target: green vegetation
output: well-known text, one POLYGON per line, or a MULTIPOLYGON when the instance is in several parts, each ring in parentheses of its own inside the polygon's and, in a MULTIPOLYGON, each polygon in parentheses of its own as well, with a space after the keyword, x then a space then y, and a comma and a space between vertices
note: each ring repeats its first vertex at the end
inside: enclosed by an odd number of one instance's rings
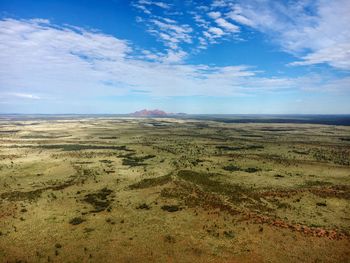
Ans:
POLYGON ((73 218, 68 222, 73 225, 78 225, 84 222, 85 220, 80 217, 75 217, 73 218))
POLYGON ((221 121, 180 119, 133 119, 107 117, 65 121, 45 119, 32 126, 26 121, 0 121, 6 129, 1 133, 0 158, 0 262, 86 262, 90 261, 109 262, 111 258, 121 262, 226 262, 348 262, 350 242, 350 168, 349 127, 320 125, 277 123, 233 123, 221 121))
POLYGON ((145 203, 141 204, 140 205, 135 208, 137 209, 143 209, 147 210, 151 209, 151 207, 145 203))
POLYGON ((126 146, 115 146, 95 145, 75 144, 57 144, 53 145, 49 144, 46 144, 42 145, 24 145, 20 146, 16 145, 12 147, 17 148, 22 148, 20 147, 26 148, 30 148, 51 149, 59 149, 63 151, 70 151, 91 150, 118 150, 129 151, 126 146))
POLYGON ((176 205, 164 205, 160 208, 163 210, 169 212, 175 212, 180 210, 180 207, 176 205))
POLYGON ((224 170, 232 172, 237 171, 243 171, 249 173, 254 173, 260 171, 261 171, 261 169, 253 167, 243 168, 233 165, 230 165, 223 167, 224 170))
POLYGON ((108 210, 110 210, 111 209, 110 204, 111 204, 111 200, 108 198, 111 194, 113 191, 109 189, 105 188, 102 189, 94 193, 86 194, 83 200, 83 201, 88 203, 92 205, 94 208, 94 210, 89 211, 93 213, 101 212, 107 209, 108 210))
POLYGON ((192 183, 197 186, 200 186, 204 192, 208 192, 226 196, 232 201, 236 203, 242 201, 242 199, 246 199, 248 195, 251 199, 255 198, 255 194, 252 190, 245 187, 239 184, 230 184, 221 182, 214 179, 220 174, 215 174, 201 173, 195 172, 188 170, 182 170, 178 172, 178 177, 182 179, 192 183))
POLYGON ((130 167, 139 166, 147 165, 143 162, 149 159, 151 159, 155 157, 155 155, 137 156, 133 156, 133 154, 127 154, 129 155, 125 155, 123 160, 122 164, 130 167))
POLYGON ((67 144, 63 145, 43 145, 37 146, 44 149, 61 149, 64 151, 71 151, 90 150, 127 150, 126 146, 114 146, 94 145, 90 145, 72 144, 67 144))
POLYGON ((136 183, 129 186, 130 189, 140 189, 163 185, 171 181, 171 177, 170 175, 166 175, 164 176, 157 177, 153 178, 150 178, 144 179, 136 183))
POLYGON ((228 151, 233 151, 248 150, 263 149, 264 147, 265 146, 257 145, 249 145, 245 146, 234 147, 228 146, 216 146, 217 149, 228 151))

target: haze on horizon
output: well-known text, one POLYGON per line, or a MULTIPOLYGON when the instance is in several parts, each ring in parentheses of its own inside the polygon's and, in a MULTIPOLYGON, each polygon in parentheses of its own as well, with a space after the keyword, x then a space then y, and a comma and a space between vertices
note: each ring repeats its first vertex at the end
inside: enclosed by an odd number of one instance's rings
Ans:
POLYGON ((323 0, 264 1, 254 0, 213 1, 117 0, 102 1, 64 0, 39 0, 35 1, 11 0, 2 0, 0 4, 0 113, 128 113, 143 109, 160 109, 167 112, 242 114, 350 114, 350 1, 344 0, 327 1, 323 0))

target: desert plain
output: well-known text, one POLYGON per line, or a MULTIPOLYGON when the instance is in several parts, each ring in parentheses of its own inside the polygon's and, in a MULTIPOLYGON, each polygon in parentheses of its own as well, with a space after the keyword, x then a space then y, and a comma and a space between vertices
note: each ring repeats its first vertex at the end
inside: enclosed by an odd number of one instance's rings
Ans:
POLYGON ((228 123, 209 120, 170 118, 87 117, 83 118, 0 120, 0 262, 350 262, 350 127, 338 125, 275 123, 228 123))

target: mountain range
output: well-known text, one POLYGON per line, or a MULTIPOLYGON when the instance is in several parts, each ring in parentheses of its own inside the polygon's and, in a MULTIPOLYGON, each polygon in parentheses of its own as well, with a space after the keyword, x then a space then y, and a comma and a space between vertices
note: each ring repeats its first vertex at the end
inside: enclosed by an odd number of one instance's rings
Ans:
POLYGON ((168 113, 164 111, 157 109, 152 110, 142 109, 144 110, 137 111, 133 113, 130 113, 129 115, 137 117, 162 117, 178 115, 185 115, 185 113, 168 113))

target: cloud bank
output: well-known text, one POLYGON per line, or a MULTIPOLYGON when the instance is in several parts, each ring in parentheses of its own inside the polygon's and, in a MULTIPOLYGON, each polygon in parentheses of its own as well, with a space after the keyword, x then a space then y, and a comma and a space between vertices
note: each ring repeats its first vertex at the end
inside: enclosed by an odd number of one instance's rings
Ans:
POLYGON ((167 5, 167 9, 156 10, 149 7, 159 5, 161 2, 156 2, 139 0, 134 2, 134 6, 143 12, 145 16, 142 21, 149 28, 149 32, 171 49, 186 52, 186 44, 193 43, 197 49, 206 49, 209 45, 231 40, 242 40, 242 29, 262 32, 270 42, 278 46, 284 51, 294 55, 297 60, 290 65, 298 66, 320 64, 326 64, 334 68, 342 70, 350 70, 350 0, 334 0, 330 1, 322 0, 281 1, 263 0, 229 0, 223 1, 215 0, 205 5, 200 1, 193 1, 185 3, 186 13, 177 12, 176 7, 167 5), (189 24, 179 24, 173 18, 192 17, 194 22, 189 24))
MULTIPOLYGON (((99 96, 120 95, 127 94, 136 89, 143 90, 154 96, 229 95, 239 94, 248 92, 254 88, 256 83, 264 89, 278 89, 290 86, 290 80, 280 78, 278 84, 257 77, 255 72, 251 70, 246 66, 237 66, 219 67, 203 65, 192 65, 181 63, 176 64, 165 61, 155 61, 151 62, 144 59, 142 55, 136 54, 131 43, 102 33, 89 31, 80 28, 60 27, 41 20, 20 20, 9 19, 0 21, 0 84, 2 93, 34 94, 39 98, 63 96, 99 96)), ((149 57, 153 54, 148 52, 149 57)))
MULTIPOLYGON (((71 26, 60 26, 52 24, 48 21, 39 19, 28 20, 5 19, 0 21, 0 99, 4 100, 12 98, 34 100, 73 100, 78 99, 82 101, 92 99, 97 100, 103 97, 119 96, 142 93, 143 96, 156 97, 187 96, 213 96, 217 97, 244 96, 253 96, 274 92, 303 89, 303 90, 340 92, 348 89, 350 78, 327 78, 319 76, 307 76, 295 78, 283 77, 268 77, 264 76, 254 68, 246 65, 220 66, 187 64, 178 58, 179 52, 165 54, 155 54, 149 51, 138 52, 139 48, 135 47, 129 41, 121 39, 92 30, 88 30, 71 26)), ((175 27, 170 29, 179 33, 185 33, 175 27)))

